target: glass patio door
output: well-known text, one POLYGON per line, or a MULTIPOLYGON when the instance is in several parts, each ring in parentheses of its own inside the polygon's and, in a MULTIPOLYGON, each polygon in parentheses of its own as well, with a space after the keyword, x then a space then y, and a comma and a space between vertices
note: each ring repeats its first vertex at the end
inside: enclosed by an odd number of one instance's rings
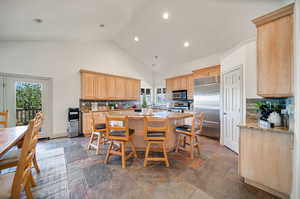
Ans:
MULTIPOLYGON (((8 110, 9 114, 9 126, 17 126, 28 125, 29 121, 32 120, 39 111, 43 111, 45 118, 44 123, 40 133, 40 138, 50 137, 49 132, 49 126, 50 124, 48 120, 47 115, 49 108, 47 107, 48 103, 47 95, 48 85, 46 80, 33 79, 29 78, 15 77, 5 76, 1 77, 0 75, 0 84, 2 80, 5 86, 2 88, 3 92, 3 98, 2 102, 4 110, 8 110)), ((1 103, 1 97, 0 100, 1 103)))

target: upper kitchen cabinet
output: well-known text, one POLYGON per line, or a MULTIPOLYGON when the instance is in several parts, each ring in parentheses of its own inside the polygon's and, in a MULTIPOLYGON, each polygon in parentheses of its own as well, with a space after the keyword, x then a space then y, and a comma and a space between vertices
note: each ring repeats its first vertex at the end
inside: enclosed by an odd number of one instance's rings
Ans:
POLYGON ((218 76, 220 75, 220 71, 221 71, 220 65, 214 65, 216 66, 211 66, 203 68, 197 70, 193 70, 193 73, 194 79, 199 79, 197 78, 205 77, 218 76))
POLYGON ((186 75, 178 76, 166 79, 166 88, 168 92, 170 92, 178 90, 187 90, 188 92, 188 99, 193 99, 192 93, 193 91, 193 76, 192 74, 188 74, 186 75))
POLYGON ((80 70, 81 76, 81 99, 92 100, 139 100, 140 80, 135 79, 131 78, 112 75, 83 70, 80 70))
POLYGON ((294 3, 263 16, 255 19, 253 21, 257 28, 257 80, 258 84, 257 91, 257 95, 264 97, 288 97, 293 96, 293 17, 294 3))
POLYGON ((89 73, 81 73, 81 98, 86 99, 94 99, 95 97, 95 92, 94 94, 95 88, 95 83, 94 85, 95 78, 95 74, 89 73))

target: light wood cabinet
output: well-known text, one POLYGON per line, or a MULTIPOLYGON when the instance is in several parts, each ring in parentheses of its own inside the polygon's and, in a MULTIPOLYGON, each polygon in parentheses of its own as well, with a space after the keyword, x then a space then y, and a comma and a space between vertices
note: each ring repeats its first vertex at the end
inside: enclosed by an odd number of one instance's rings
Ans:
POLYGON ((112 76, 108 76, 106 77, 107 83, 107 98, 110 99, 115 99, 117 98, 116 89, 116 78, 115 78, 112 76))
POLYGON ((176 90, 187 90, 188 94, 188 99, 192 100, 193 99, 194 79, 201 78, 199 77, 219 76, 221 72, 220 65, 215 65, 217 66, 213 66, 200 69, 196 70, 194 70, 192 74, 190 74, 174 77, 166 79, 166 88, 169 93, 176 90))
POLYGON ((92 71, 81 70, 81 99, 94 100, 139 100, 140 80, 135 79, 131 78, 112 75, 101 73, 92 72, 92 71))
POLYGON ((244 177, 246 183, 250 184, 282 198, 288 198, 291 192, 292 174, 292 157, 293 137, 292 133, 286 132, 274 132, 269 129, 267 130, 242 127, 240 133, 239 171, 239 172, 242 177, 244 177))
POLYGON ((211 66, 203 68, 196 70, 193 71, 193 73, 194 79, 198 79, 199 78, 204 77, 219 76, 221 72, 221 68, 220 65, 214 65, 216 66, 211 66))
POLYGON ((95 74, 85 73, 81 75, 81 92, 82 98, 87 99, 93 99, 94 97, 94 93, 95 89, 94 86, 95 74))
POLYGON ((104 75, 95 75, 94 78, 94 94, 96 99, 105 99, 107 95, 107 85, 106 76, 104 75))
POLYGON ((266 15, 253 20, 257 27, 257 95, 264 97, 288 97, 293 96, 293 14, 294 4, 292 4, 266 15))

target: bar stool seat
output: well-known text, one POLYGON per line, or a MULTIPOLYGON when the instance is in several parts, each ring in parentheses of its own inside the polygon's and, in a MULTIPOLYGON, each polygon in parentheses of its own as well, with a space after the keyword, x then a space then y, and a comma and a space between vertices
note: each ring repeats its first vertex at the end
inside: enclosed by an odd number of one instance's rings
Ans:
POLYGON ((165 136, 165 132, 161 131, 148 131, 147 134, 148 137, 164 137, 165 136))
POLYGON ((99 130, 103 129, 101 130, 106 129, 106 124, 104 123, 99 123, 101 124, 97 124, 95 125, 95 129, 99 130))
MULTIPOLYGON (((116 131, 111 131, 110 135, 112 136, 116 136, 125 137, 126 136, 126 132, 124 131, 118 131, 114 130, 116 131)), ((129 136, 133 135, 135 131, 133 130, 135 129, 129 129, 129 136)))

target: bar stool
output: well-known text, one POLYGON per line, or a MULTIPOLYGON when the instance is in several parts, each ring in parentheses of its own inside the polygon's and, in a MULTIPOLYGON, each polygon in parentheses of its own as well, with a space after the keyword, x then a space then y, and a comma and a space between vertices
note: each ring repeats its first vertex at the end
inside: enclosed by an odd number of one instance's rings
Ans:
POLYGON ((101 144, 105 144, 106 142, 106 130, 107 132, 105 121, 103 121, 100 123, 96 123, 96 119, 94 113, 92 112, 92 130, 91 128, 92 132, 88 146, 88 150, 90 150, 92 148, 96 149, 96 154, 98 155, 100 152, 101 144), (96 140, 96 144, 92 143, 96 140))
POLYGON ((166 118, 152 117, 145 117, 144 120, 144 140, 148 142, 145 155, 144 163, 144 167, 146 167, 149 160, 150 161, 164 161, 167 168, 168 166, 169 168, 169 163, 166 150, 166 136, 168 129, 168 119, 166 118), (157 144, 162 145, 163 157, 149 157, 149 154, 151 147, 152 144, 157 144), (155 126, 159 126, 157 124, 161 124, 160 125, 160 127, 154 127, 152 125, 153 125, 156 124, 155 126), (150 127, 149 123, 151 123, 150 127), (163 125, 162 127, 161 125, 162 123, 163 125))
POLYGON ((105 160, 105 165, 108 162, 110 155, 117 155, 122 157, 122 168, 126 168, 126 159, 127 161, 130 157, 134 157, 137 158, 136 150, 134 145, 132 141, 132 137, 134 133, 134 129, 129 129, 128 124, 128 116, 107 116, 106 118, 107 136, 110 141, 107 152, 105 160), (126 156, 126 150, 125 146, 129 143, 130 143, 132 151, 126 156), (115 150, 114 147, 115 143, 120 145, 115 150))
MULTIPOLYGON (((7 128, 8 126, 8 110, 4 112, 0 112, 0 124, 0 126, 1 124, 3 128, 7 128), (3 120, 1 120, 2 119, 3 117, 3 120)), ((0 127, 1 129, 1 126, 0 127)))
POLYGON ((192 125, 184 125, 176 127, 176 132, 179 133, 177 140, 176 151, 177 152, 180 150, 186 151, 190 153, 190 158, 193 159, 194 159, 194 147, 196 147, 198 151, 199 155, 200 153, 200 144, 198 138, 199 135, 202 130, 203 122, 205 115, 203 112, 199 114, 194 114, 193 120, 192 121, 192 125), (188 144, 186 141, 187 137, 188 138, 190 142, 188 144), (189 144, 189 148, 185 147, 189 144), (181 144, 182 142, 182 146, 181 144))

